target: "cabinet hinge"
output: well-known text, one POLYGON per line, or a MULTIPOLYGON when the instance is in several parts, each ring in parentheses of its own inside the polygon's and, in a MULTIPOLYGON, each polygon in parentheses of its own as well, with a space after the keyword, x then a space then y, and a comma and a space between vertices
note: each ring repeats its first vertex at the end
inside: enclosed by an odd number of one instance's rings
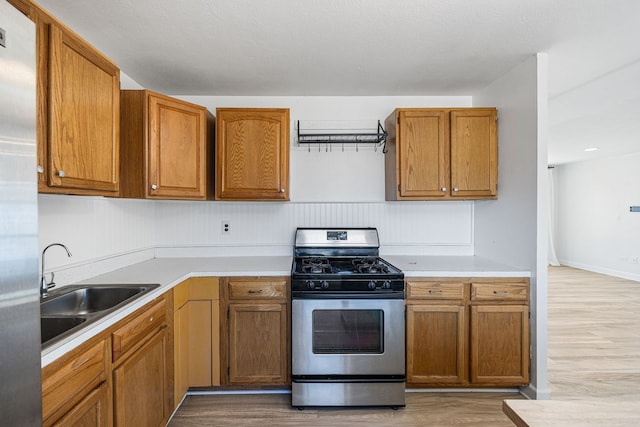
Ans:
POLYGON ((399 126, 400 122, 400 118, 398 115, 397 119, 397 123, 399 126))
POLYGON ((399 183, 397 189, 397 190, 399 194, 401 190, 400 189, 400 185, 399 183))
POLYGON ((230 367, 227 367, 227 376, 230 376, 230 367))

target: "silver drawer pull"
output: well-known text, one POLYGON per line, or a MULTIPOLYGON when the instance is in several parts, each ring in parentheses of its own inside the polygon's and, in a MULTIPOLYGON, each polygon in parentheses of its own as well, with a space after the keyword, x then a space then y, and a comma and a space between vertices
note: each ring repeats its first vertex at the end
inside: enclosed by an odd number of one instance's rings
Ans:
POLYGON ((509 293, 506 291, 493 291, 493 294, 496 295, 503 296, 507 296, 509 293))
POLYGON ((429 294, 441 294, 444 292, 441 290, 429 290, 429 294))
POLYGON ((262 289, 258 289, 260 290, 249 290, 248 293, 251 294, 258 294, 262 293, 262 289))

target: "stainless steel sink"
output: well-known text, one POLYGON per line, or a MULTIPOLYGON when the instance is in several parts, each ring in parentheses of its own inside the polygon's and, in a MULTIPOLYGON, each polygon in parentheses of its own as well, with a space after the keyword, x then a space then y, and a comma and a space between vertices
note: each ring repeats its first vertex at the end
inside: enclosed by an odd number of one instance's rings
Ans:
POLYGON ((62 293, 58 295, 53 294, 45 299, 42 300, 40 305, 41 315, 82 315, 94 313, 114 308, 136 296, 152 288, 148 286, 115 286, 111 285, 101 286, 95 286, 75 286, 71 289, 61 288, 62 293))
POLYGON ((41 299, 40 307, 41 323, 41 341, 43 348, 54 343, 112 312, 159 286, 158 284, 131 285, 114 285, 75 285, 63 287, 50 292, 48 297, 41 299))
POLYGON ((60 336, 69 331, 73 330, 87 321, 87 319, 80 317, 41 317, 41 342, 45 343, 55 338, 60 336))

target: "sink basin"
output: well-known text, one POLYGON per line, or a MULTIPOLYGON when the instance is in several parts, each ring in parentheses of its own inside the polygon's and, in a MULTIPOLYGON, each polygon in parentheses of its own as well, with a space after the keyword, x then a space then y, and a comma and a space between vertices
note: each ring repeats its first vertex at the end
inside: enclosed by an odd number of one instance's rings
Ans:
POLYGON ((158 284, 131 285, 115 285, 75 285, 63 287, 50 292, 49 296, 40 300, 41 334, 41 341, 43 348, 52 344, 72 334, 152 290, 158 287, 158 284))
POLYGON ((41 317, 41 342, 44 343, 62 335, 63 334, 73 329, 87 321, 87 319, 82 317, 41 317))
POLYGON ((154 288, 147 286, 129 286, 97 285, 91 286, 79 285, 60 289, 60 294, 52 295, 41 301, 40 308, 42 316, 75 315, 84 315, 112 309, 129 300, 133 297, 154 288))

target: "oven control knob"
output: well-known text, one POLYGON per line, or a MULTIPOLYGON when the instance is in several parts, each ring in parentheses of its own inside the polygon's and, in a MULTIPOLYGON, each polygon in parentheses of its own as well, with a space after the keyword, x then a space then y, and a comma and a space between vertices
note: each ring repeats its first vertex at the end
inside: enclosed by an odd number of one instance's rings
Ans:
POLYGON ((315 289, 315 283, 313 281, 309 280, 306 281, 307 288, 312 290, 315 289))
POLYGON ((391 287, 391 282, 387 280, 386 279, 383 283, 382 288, 385 289, 390 289, 391 287))
POLYGON ((330 286, 327 280, 321 282, 321 288, 324 290, 328 290, 330 286))
POLYGON ((368 288, 371 290, 375 290, 376 288, 376 282, 372 280, 368 282, 368 288))

